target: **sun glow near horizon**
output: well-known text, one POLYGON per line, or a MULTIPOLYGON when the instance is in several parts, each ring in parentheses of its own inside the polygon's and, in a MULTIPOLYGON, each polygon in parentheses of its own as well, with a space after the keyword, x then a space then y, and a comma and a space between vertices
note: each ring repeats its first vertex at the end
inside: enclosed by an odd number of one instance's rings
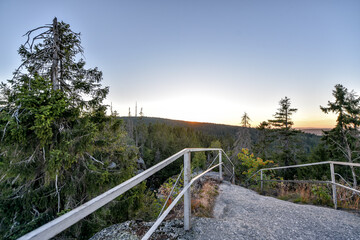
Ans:
MULTIPOLYGON (((210 94, 199 93, 195 94, 188 93, 188 94, 169 96, 165 99, 161 99, 145 101, 140 101, 136 100, 132 102, 123 102, 120 104, 113 102, 113 109, 118 111, 120 116, 128 116, 128 111, 130 106, 131 116, 135 116, 135 102, 137 102, 138 116, 141 108, 143 110, 144 116, 155 117, 192 122, 201 122, 239 126, 241 125, 241 118, 245 111, 251 117, 251 127, 257 127, 261 122, 271 120, 277 110, 276 103, 270 108, 266 106, 253 104, 249 107, 238 103, 229 98, 224 97, 214 97, 210 94)), ((295 113, 292 117, 294 124, 294 128, 334 128, 336 121, 336 114, 323 114, 320 109, 315 113, 306 112, 305 110, 295 113)), ((297 107, 300 109, 305 107, 303 106, 297 107)))
POLYGON ((247 112, 252 120, 251 125, 255 128, 260 122, 272 119, 279 106, 280 98, 290 97, 292 107, 299 109, 293 116, 294 127, 331 127, 335 125, 336 116, 325 114, 318 108, 333 100, 332 91, 335 85, 339 83, 360 94, 360 28, 359 1, 310 1, 306 4, 300 1, 247 1, 230 1, 225 4, 221 1, 165 1, 160 4, 150 1, 120 1, 94 2, 86 4, 86 11, 64 11, 64 9, 84 9, 84 1, 63 1, 60 7, 56 2, 43 1, 26 1, 18 5, 13 1, 0 1, 0 27, 5 34, 1 40, 0 81, 11 78, 11 74, 21 63, 21 58, 16 54, 18 47, 26 41, 22 36, 28 30, 47 23, 55 16, 69 24, 74 32, 81 32, 82 44, 85 50, 86 68, 98 67, 103 73, 103 85, 111 87, 106 104, 113 103, 113 108, 122 116, 127 116, 130 107, 133 116, 135 103, 138 102, 138 114, 142 106, 145 115, 180 120, 240 125, 242 115, 247 112), (44 12, 34 18, 34 12, 44 12))

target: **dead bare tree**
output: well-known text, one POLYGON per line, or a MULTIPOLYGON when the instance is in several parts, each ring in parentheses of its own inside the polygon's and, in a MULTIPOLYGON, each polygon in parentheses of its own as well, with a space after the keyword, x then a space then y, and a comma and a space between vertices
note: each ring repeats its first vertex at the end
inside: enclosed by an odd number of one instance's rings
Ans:
POLYGON ((30 30, 23 35, 27 37, 27 41, 19 48, 19 53, 22 57, 23 62, 15 72, 14 74, 14 78, 21 76, 21 71, 24 67, 30 74, 36 73, 42 76, 50 78, 52 82, 54 90, 62 89, 69 90, 70 86, 69 81, 73 80, 76 75, 75 72, 79 71, 83 65, 81 61, 75 65, 73 57, 78 53, 83 54, 83 49, 80 44, 80 33, 76 33, 71 30, 69 25, 62 22, 58 22, 56 17, 55 17, 52 24, 49 24, 30 30), (45 29, 45 31, 38 33, 39 31, 45 29))

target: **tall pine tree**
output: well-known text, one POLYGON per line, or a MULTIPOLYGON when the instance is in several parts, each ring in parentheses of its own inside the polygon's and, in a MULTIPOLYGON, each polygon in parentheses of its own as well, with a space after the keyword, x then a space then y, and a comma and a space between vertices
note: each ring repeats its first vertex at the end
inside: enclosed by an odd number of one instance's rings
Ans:
POLYGON ((243 147, 245 149, 251 150, 252 148, 253 142, 251 137, 250 128, 250 123, 251 119, 250 118, 246 112, 245 111, 241 119, 241 126, 237 132, 236 137, 232 151, 232 158, 236 159, 238 154, 242 151, 243 147))
MULTIPOLYGON (((349 92, 345 87, 338 83, 332 93, 336 101, 332 102, 328 101, 327 107, 319 106, 323 112, 327 114, 331 112, 337 114, 336 126, 332 130, 324 132, 323 140, 328 144, 331 156, 334 160, 346 161, 352 163, 360 160, 360 128, 359 130, 360 122, 360 99, 355 92, 349 92)), ((354 189, 357 185, 357 175, 354 167, 350 166, 354 189)))
POLYGON ((241 126, 246 128, 251 126, 250 123, 251 119, 250 118, 246 112, 245 111, 243 117, 242 115, 241 126))
POLYGON ((254 147, 254 152, 260 157, 265 160, 269 159, 271 155, 271 145, 274 139, 274 133, 269 123, 265 121, 262 121, 256 128, 258 131, 259 135, 256 143, 254 147))
POLYGON ((295 152, 295 148, 293 142, 294 138, 292 137, 299 132, 292 128, 293 124, 291 117, 297 110, 296 108, 291 108, 291 100, 286 96, 283 100, 282 98, 279 103, 280 107, 274 116, 275 119, 267 121, 270 123, 277 133, 277 142, 279 147, 280 152, 278 157, 282 164, 287 166, 296 162, 295 156, 296 156, 295 152))
MULTIPOLYGON (((103 103, 109 88, 101 86, 102 74, 97 68, 85 69, 85 62, 79 57, 83 52, 79 34, 73 32, 68 24, 59 21, 55 18, 52 23, 26 32, 27 42, 19 48, 19 53, 22 59, 22 65, 15 71, 13 79, 1 85, 2 100, 0 111, 0 217, 0 239, 14 239, 60 215, 80 205, 110 188, 133 176, 136 171, 137 149, 130 144, 119 120, 105 115, 106 107, 103 103)), ((109 216, 109 211, 104 209, 97 212, 69 232, 74 238, 85 238, 105 225, 127 219, 136 214, 134 210, 142 207, 141 192, 131 198, 123 196, 121 212, 109 216)), ((120 203, 116 201, 106 207, 109 208, 120 203)))

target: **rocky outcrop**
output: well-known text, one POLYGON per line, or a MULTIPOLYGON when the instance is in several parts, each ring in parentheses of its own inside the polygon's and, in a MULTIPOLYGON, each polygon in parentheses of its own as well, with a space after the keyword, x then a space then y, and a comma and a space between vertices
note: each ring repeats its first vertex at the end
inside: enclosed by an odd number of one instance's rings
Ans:
MULTIPOLYGON (((105 229, 104 229, 93 236, 90 240, 138 240, 150 229, 154 222, 148 222, 136 221, 132 220, 120 224, 116 224, 105 229)), ((173 220, 165 221, 160 225, 156 231, 151 237, 151 239, 162 240, 168 239, 172 240, 178 239, 189 240, 193 238, 185 232, 183 226, 183 219, 175 219, 173 220)))
MULTIPOLYGON (((220 185, 219 191, 214 210, 214 218, 192 218, 192 229, 188 232, 183 231, 183 223, 182 219, 166 221, 161 225, 151 239, 189 239, 196 240, 245 239, 320 239, 360 239, 360 216, 340 210, 317 206, 296 204, 270 197, 260 195, 253 191, 225 182, 220 185)), ((125 223, 112 226, 95 235, 91 240, 114 239, 141 239, 141 236, 151 227, 152 223, 142 223, 132 221, 125 223)))
MULTIPOLYGON (((210 172, 195 182, 192 186, 191 195, 192 193, 192 216, 212 216, 212 210, 217 193, 217 189, 220 182, 218 173, 210 172)), ((104 229, 93 236, 90 240, 132 240, 139 239, 150 229, 154 222, 150 222, 136 221, 132 220, 120 224, 116 224, 104 229)), ((164 239, 192 239, 191 233, 184 231, 183 222, 183 207, 181 203, 178 203, 151 237, 151 239, 161 240, 164 239)), ((194 176, 198 174, 194 172, 194 176)), ((161 196, 165 198, 167 196, 161 196)))

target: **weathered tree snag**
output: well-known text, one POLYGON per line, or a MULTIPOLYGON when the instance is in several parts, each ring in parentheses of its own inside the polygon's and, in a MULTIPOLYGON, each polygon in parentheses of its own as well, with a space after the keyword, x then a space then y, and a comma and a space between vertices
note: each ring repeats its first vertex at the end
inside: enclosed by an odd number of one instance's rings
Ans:
POLYGON ((58 53, 60 50, 60 49, 58 45, 59 39, 59 31, 57 22, 57 18, 55 17, 53 20, 53 38, 54 36, 53 43, 53 54, 52 58, 51 75, 51 80, 53 84, 53 88, 54 90, 58 90, 59 88, 59 83, 57 78, 58 72, 58 64, 59 60, 58 53))

